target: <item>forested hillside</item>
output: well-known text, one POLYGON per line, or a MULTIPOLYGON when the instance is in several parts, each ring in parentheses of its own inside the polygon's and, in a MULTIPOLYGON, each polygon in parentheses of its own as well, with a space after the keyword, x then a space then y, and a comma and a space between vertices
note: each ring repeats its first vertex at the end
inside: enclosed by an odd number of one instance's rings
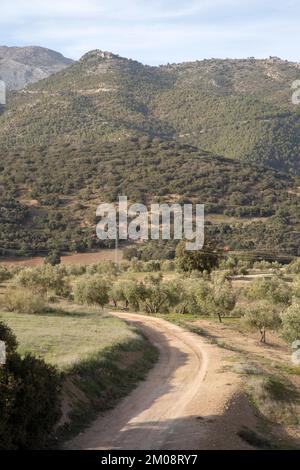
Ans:
POLYGON ((56 74, 9 96, 7 106, 0 117, 0 139, 1 245, 2 253, 34 254, 55 249, 63 250, 88 249, 95 245, 95 209, 101 201, 116 201, 118 194, 125 194, 133 201, 149 203, 153 201, 192 201, 206 204, 206 214, 219 215, 218 222, 213 219, 208 228, 220 242, 236 249, 265 250, 298 254, 300 202, 297 177, 299 173, 300 109, 291 102, 291 84, 300 73, 298 65, 275 59, 262 60, 213 60, 157 67, 151 67, 101 51, 92 51, 76 63, 56 74))
POLYGON ((1 120, 0 136, 2 145, 7 145, 10 150, 12 144, 23 147, 30 144, 83 140, 112 141, 132 135, 148 134, 152 136, 174 138, 229 157, 264 163, 287 172, 299 174, 300 132, 300 108, 292 103, 292 84, 300 75, 299 65, 274 58, 263 60, 209 60, 155 67, 145 66, 137 62, 99 51, 90 51, 78 62, 64 70, 10 97, 6 114, 1 120))

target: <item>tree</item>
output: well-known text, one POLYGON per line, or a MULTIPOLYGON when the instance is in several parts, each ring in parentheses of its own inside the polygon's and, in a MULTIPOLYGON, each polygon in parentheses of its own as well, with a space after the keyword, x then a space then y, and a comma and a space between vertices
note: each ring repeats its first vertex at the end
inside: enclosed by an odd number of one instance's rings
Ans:
POLYGON ((253 281, 252 282, 247 291, 247 295, 250 300, 268 300, 275 304, 289 304, 291 301, 291 290, 286 283, 277 277, 270 278, 259 278, 253 281))
POLYGON ((215 246, 212 242, 206 241, 204 246, 201 250, 193 251, 187 251, 185 248, 185 241, 183 241, 178 244, 176 251, 176 263, 177 267, 180 271, 187 272, 191 272, 195 270, 202 272, 206 271, 211 272, 213 268, 218 267, 218 254, 215 246))
POLYGON ((287 308, 283 313, 281 317, 282 319, 283 335, 288 341, 292 342, 300 339, 300 303, 299 299, 294 298, 292 305, 287 308))
POLYGON ((126 308, 130 305, 137 312, 140 308, 140 304, 144 301, 145 297, 145 286, 142 282, 138 282, 134 280, 127 280, 123 282, 123 291, 125 299, 126 307, 126 308))
POLYGON ((55 251, 51 251, 45 259, 45 264, 49 264, 53 266, 59 265, 61 263, 61 259, 60 254, 58 251, 54 250, 55 251))
POLYGON ((212 315, 217 315, 220 323, 222 323, 222 317, 231 312, 234 308, 236 304, 236 296, 232 288, 231 282, 227 280, 217 279, 213 282, 212 293, 212 297, 210 307, 210 311, 212 315))
POLYGON ((112 285, 109 291, 109 296, 112 301, 113 301, 115 307, 117 307, 118 302, 121 301, 126 301, 126 299, 124 291, 124 281, 120 280, 118 280, 112 285))
POLYGON ((41 266, 30 268, 22 269, 19 273, 16 278, 16 282, 23 287, 31 289, 40 293, 46 293, 50 290, 53 290, 57 295, 61 295, 66 296, 69 294, 69 286, 66 279, 66 270, 64 266, 53 266, 49 264, 46 264, 41 266))
POLYGON ((105 305, 109 302, 109 286, 106 280, 102 277, 98 275, 85 275, 80 278, 76 283, 74 289, 74 297, 75 301, 82 304, 95 305, 100 305, 103 309, 105 305))
POLYGON ((123 259, 126 260, 130 261, 133 258, 138 258, 139 254, 138 249, 135 247, 128 247, 123 250, 123 259))
POLYGON ((266 344, 266 331, 269 329, 274 330, 278 329, 281 325, 281 319, 277 309, 268 302, 264 301, 259 302, 249 306, 244 317, 244 320, 249 327, 254 329, 258 329, 260 333, 260 342, 266 344))
POLYGON ((213 316, 217 316, 221 324, 222 322, 222 317, 227 314, 231 312, 234 308, 236 303, 236 296, 232 289, 231 282, 220 277, 216 277, 211 285, 210 283, 204 281, 200 281, 197 290, 196 294, 196 298, 197 304, 201 311, 205 313, 213 316))
POLYGON ((157 276, 148 276, 145 281, 146 281, 145 291, 144 298, 144 303, 146 311, 150 313, 157 313, 161 311, 167 312, 172 307, 178 304, 180 300, 180 297, 177 283, 167 282, 162 282, 162 278, 161 274, 157 276))

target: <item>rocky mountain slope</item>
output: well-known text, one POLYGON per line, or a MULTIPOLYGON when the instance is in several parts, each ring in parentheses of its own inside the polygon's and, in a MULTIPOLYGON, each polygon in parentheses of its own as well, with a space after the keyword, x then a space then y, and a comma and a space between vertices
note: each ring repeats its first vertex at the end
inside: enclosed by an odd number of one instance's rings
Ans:
POLYGON ((17 133, 19 143, 24 147, 28 141, 47 144, 51 141, 79 141, 83 138, 94 141, 114 141, 127 136, 147 135, 172 139, 203 148, 228 157, 260 162, 291 174, 300 174, 300 107, 292 104, 292 84, 300 75, 299 65, 275 58, 263 60, 248 59, 242 60, 219 60, 215 59, 156 67, 152 67, 108 53, 96 50, 88 53, 78 62, 45 80, 23 90, 9 100, 6 114, 1 119, 0 139, 2 144, 17 133))
POLYGON ((27 47, 14 47, 0 46, 0 80, 5 81, 8 90, 18 90, 23 88, 29 84, 34 83, 49 76, 54 73, 58 72, 72 63, 73 61, 64 57, 62 54, 56 52, 45 48, 33 46, 27 47))
POLYGON ((266 250, 299 255, 300 211, 299 185, 300 125, 300 109, 291 102, 291 85, 300 73, 298 65, 277 59, 216 60, 152 67, 96 49, 84 55, 81 60, 53 75, 8 96, 7 104, 0 117, 0 213, 1 235, 0 244, 3 254, 14 252, 34 254, 55 248, 61 250, 87 249, 98 244, 95 235, 95 209, 101 201, 116 201, 118 194, 125 194, 134 202, 166 201, 197 202, 206 204, 206 213, 219 221, 207 227, 221 244, 244 250, 266 250))

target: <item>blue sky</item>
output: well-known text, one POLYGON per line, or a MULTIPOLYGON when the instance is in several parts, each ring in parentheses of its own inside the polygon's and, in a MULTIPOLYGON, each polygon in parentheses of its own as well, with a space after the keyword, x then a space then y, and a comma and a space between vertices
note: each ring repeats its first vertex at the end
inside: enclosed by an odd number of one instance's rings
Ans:
POLYGON ((150 64, 158 64, 216 57, 230 57, 235 58, 253 56, 260 58, 275 55, 300 62, 300 4, 299 0, 142 0, 1 0, 0 11, 0 45, 39 45, 60 51, 66 56, 76 59, 89 50, 97 48, 106 50, 150 64))

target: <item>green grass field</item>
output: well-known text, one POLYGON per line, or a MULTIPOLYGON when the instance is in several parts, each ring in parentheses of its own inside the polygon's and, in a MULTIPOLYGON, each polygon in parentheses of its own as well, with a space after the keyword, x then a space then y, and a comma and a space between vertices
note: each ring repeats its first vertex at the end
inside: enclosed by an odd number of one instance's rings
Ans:
POLYGON ((87 358, 91 355, 99 352, 108 347, 140 338, 138 334, 124 322, 105 313, 101 313, 100 309, 65 305, 63 309, 57 309, 45 314, 34 315, 6 312, 0 314, 0 319, 10 326, 16 335, 19 343, 19 352, 23 354, 29 352, 44 359, 49 363, 57 366, 61 369, 66 369, 87 358))
POLYGON ((63 417, 56 434, 56 442, 50 442, 50 446, 56 447, 62 441, 78 433, 93 420, 98 413, 113 407, 120 399, 128 394, 146 374, 158 357, 156 348, 143 336, 136 330, 125 322, 102 311, 98 308, 68 304, 64 302, 57 307, 53 307, 46 313, 36 315, 6 312, 0 312, 0 321, 4 322, 12 329, 18 340, 18 350, 21 355, 31 353, 58 367, 62 373, 62 405, 63 417))

